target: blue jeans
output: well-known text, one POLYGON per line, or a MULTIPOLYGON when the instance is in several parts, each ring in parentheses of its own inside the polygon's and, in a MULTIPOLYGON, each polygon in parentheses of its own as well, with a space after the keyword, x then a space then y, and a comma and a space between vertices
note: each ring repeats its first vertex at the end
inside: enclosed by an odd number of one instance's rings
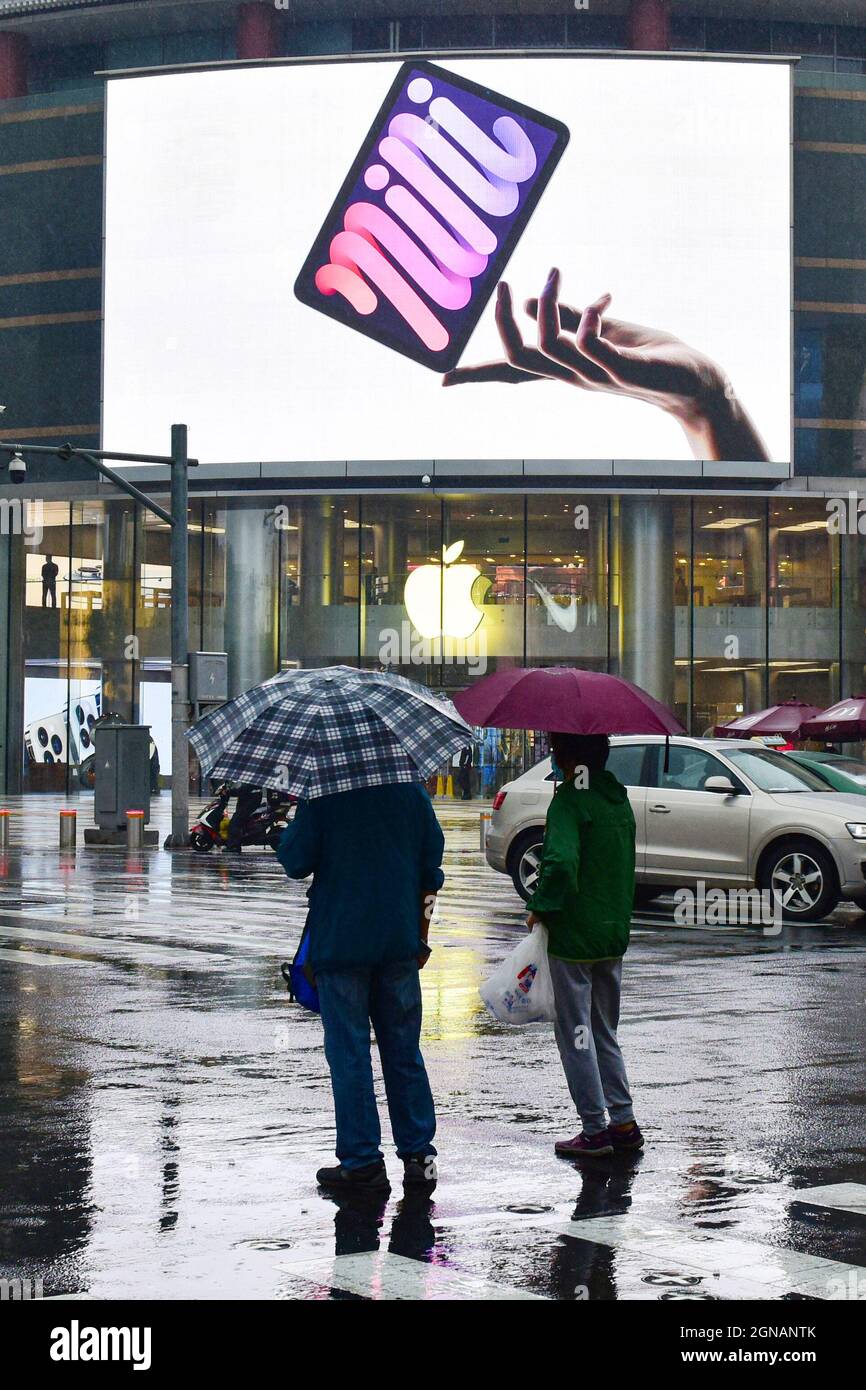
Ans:
POLYGON ((324 1032, 325 1052, 331 1075, 337 1131, 336 1155, 346 1169, 360 1168, 381 1160, 381 1131, 373 1083, 370 1044, 370 1022, 376 1035, 383 1073, 389 1114, 398 1157, 436 1153, 433 1143, 436 1125, 432 1095, 419 1043, 422 1011, 418 964, 415 960, 372 967, 319 970, 316 975, 324 1032))

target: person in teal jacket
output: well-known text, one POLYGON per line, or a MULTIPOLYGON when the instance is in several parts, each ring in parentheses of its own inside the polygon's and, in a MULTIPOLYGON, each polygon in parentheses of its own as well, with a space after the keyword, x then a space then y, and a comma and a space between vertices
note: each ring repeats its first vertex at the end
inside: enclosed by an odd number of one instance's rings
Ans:
POLYGON ((548 930, 548 951, 555 998, 555 1035, 569 1088, 584 1132, 555 1144, 556 1153, 567 1156, 608 1156, 616 1150, 639 1150, 644 1141, 635 1119, 625 1066, 617 1038, 623 957, 628 945, 635 881, 635 821, 626 790, 605 767, 609 751, 608 737, 551 733, 551 758, 562 779, 549 808, 537 886, 528 903, 527 925, 543 924, 548 930))
POLYGON ((281 837, 277 854, 287 874, 295 879, 313 878, 308 893, 309 962, 317 985, 335 1108, 337 1166, 319 1169, 316 1180, 327 1189, 388 1188, 371 1065, 370 1030, 372 1024, 378 1045, 393 1135, 404 1169, 404 1185, 429 1186, 435 1179, 435 1108, 420 1046, 422 1006, 419 972, 430 955, 427 938, 435 897, 442 884, 443 835, 426 789, 417 782, 366 787, 299 802, 294 818, 281 837))

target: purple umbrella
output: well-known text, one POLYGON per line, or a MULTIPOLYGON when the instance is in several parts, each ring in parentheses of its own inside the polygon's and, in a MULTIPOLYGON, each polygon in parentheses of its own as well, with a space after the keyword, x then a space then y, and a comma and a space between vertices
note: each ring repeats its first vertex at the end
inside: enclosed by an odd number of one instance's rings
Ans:
POLYGON ((856 741, 866 737, 866 696, 860 695, 839 701, 816 716, 804 722, 799 729, 802 738, 820 739, 830 742, 841 742, 856 741))
POLYGON ((741 716, 726 724, 714 727, 714 736, 721 738, 747 738, 764 735, 781 735, 791 738, 798 736, 800 728, 804 721, 813 719, 819 712, 819 708, 795 699, 772 706, 755 714, 741 716))
POLYGON ((453 702, 464 719, 476 726, 581 734, 682 734, 684 730, 667 708, 640 688, 617 676, 569 667, 513 668, 497 671, 456 696, 453 702))

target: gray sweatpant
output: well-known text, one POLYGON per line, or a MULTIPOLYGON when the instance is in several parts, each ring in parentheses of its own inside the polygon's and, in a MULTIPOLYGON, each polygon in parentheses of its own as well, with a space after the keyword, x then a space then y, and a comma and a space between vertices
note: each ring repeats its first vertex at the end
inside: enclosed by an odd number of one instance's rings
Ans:
POLYGON ((549 960, 555 996, 555 1035, 569 1089, 585 1131, 590 1136, 606 1129, 605 1109, 614 1125, 635 1119, 624 1061, 617 1039, 620 1004, 622 958, 587 963, 567 962, 551 956, 549 960))

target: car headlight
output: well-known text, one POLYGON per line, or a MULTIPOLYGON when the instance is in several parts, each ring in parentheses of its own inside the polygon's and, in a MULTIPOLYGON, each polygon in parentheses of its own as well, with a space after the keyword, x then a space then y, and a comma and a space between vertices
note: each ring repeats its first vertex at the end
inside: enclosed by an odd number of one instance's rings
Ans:
POLYGON ((857 839, 866 840, 866 823, 861 823, 846 823, 846 827, 851 836, 857 839))

